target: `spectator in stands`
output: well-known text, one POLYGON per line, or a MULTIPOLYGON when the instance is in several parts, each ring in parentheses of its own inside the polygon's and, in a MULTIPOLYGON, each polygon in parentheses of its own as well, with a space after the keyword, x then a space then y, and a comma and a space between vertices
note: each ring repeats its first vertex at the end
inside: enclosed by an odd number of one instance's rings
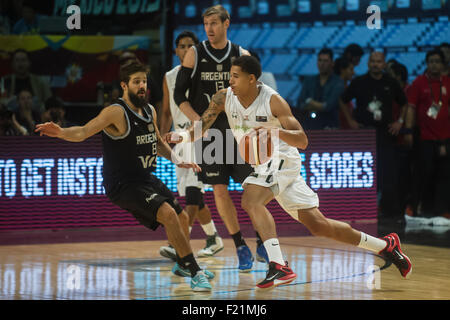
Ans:
POLYGON ((413 213, 425 215, 448 215, 450 210, 449 204, 450 186, 450 117, 449 110, 450 80, 448 76, 441 74, 444 67, 445 56, 441 50, 434 50, 427 53, 426 58, 427 69, 426 73, 417 77, 412 84, 408 91, 408 101, 415 110, 416 122, 420 132, 420 137, 418 143, 417 161, 416 166, 413 199, 413 213), (419 211, 419 203, 421 208, 419 211))
POLYGON ((302 121, 302 126, 306 129, 334 129, 339 127, 339 98, 345 87, 344 81, 333 72, 333 52, 329 49, 325 48, 319 51, 317 63, 319 71, 318 75, 305 78, 303 83, 301 92, 298 100, 297 107, 293 110, 296 117, 302 121))
POLYGON ((362 55, 363 57, 364 52, 362 48, 362 47, 357 44, 349 44, 344 50, 343 57, 347 59, 352 63, 355 68, 359 65, 362 55))
POLYGON ((376 130, 377 152, 377 186, 381 196, 379 207, 382 213, 385 217, 396 218, 402 217, 397 194, 398 190, 398 159, 396 151, 396 137, 402 126, 405 119, 393 119, 392 110, 392 105, 394 101, 406 111, 407 99, 402 89, 396 80, 382 72, 385 68, 385 61, 384 54, 380 52, 373 52, 370 56, 368 64, 369 73, 355 78, 345 90, 341 97, 341 109, 352 129, 365 128, 373 128, 376 130), (356 99, 356 106, 353 117, 348 111, 348 104, 352 99, 356 99))
POLYGON ((394 77, 394 74, 392 70, 392 66, 398 63, 399 62, 395 59, 391 59, 387 61, 386 66, 385 72, 391 76, 394 77))
POLYGON ((22 7, 22 18, 16 22, 13 28, 13 34, 22 35, 26 35, 39 34, 39 24, 40 16, 36 12, 36 5, 37 1, 29 0, 24 0, 22 7))
MULTIPOLYGON (((397 137, 397 148, 399 159, 399 198, 401 211, 409 215, 413 215, 412 207, 413 177, 413 159, 414 155, 413 146, 413 133, 417 133, 413 129, 412 122, 409 123, 409 129, 405 128, 401 129, 397 137)), ((406 66, 394 60, 390 67, 388 69, 391 75, 399 84, 406 96, 409 88, 408 81, 408 71, 406 66)), ((397 119, 401 117, 407 122, 408 118, 412 121, 414 117, 412 113, 412 108, 408 106, 405 114, 401 115, 400 112, 400 106, 394 102, 393 107, 393 118, 397 119)))
POLYGON ((0 136, 13 136, 26 135, 26 129, 19 125, 15 117, 14 113, 10 112, 12 111, 7 110, 6 106, 0 104, 0 136))
MULTIPOLYGON (((262 71, 262 73, 259 79, 258 80, 267 85, 276 91, 278 91, 276 80, 272 72, 262 71)), ((249 50, 249 53, 253 56, 261 63, 261 61, 259 55, 254 51, 253 50, 249 50)))
POLYGON ((17 122, 27 130, 27 134, 34 135, 35 124, 40 123, 41 117, 41 113, 36 111, 32 109, 33 103, 33 99, 31 91, 24 89, 18 94, 18 104, 19 106, 17 112, 15 112, 15 116, 17 120, 17 122))
POLYGON ((450 76, 449 72, 450 70, 450 44, 448 43, 441 43, 441 44, 439 47, 439 48, 443 53, 445 57, 445 61, 444 66, 442 73, 444 75, 450 76))
MULTIPOLYGON (((344 82, 345 89, 347 87, 354 75, 354 66, 347 58, 341 57, 335 60, 334 65, 334 70, 335 74, 339 76, 344 82)), ((339 121, 341 129, 351 129, 344 115, 340 109, 339 112, 339 121)), ((353 104, 350 102, 348 105, 350 115, 353 111, 353 104)))
POLYGON ((64 104, 62 100, 55 96, 51 96, 45 103, 45 107, 46 111, 41 115, 41 121, 42 123, 51 121, 57 124, 61 127, 69 127, 75 125, 68 122, 65 117, 66 112, 64 104))
MULTIPOLYGON (((25 90, 32 92, 33 96, 37 98, 38 103, 37 107, 39 108, 38 112, 42 112, 44 108, 44 101, 51 96, 51 92, 49 84, 44 81, 40 76, 30 73, 31 66, 31 62, 27 51, 18 48, 12 55, 12 64, 13 74, 9 75, 4 78, 4 84, 8 94, 9 98, 14 99, 14 96, 17 96, 20 91, 25 90)), ((12 101, 12 111, 16 110, 18 106, 17 102, 12 101)))

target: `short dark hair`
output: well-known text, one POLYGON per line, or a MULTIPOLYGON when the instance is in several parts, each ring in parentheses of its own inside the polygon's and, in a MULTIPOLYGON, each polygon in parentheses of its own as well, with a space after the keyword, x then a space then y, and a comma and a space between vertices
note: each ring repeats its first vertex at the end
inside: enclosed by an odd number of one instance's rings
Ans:
POLYGON ((392 72, 396 75, 400 76, 400 79, 404 82, 406 82, 408 78, 408 71, 405 65, 402 64, 397 62, 398 63, 394 63, 391 67, 392 72))
POLYGON ((239 66, 242 70, 242 71, 247 73, 249 74, 253 74, 257 80, 261 76, 262 72, 261 64, 259 62, 255 57, 251 56, 244 55, 239 57, 235 59, 232 63, 233 66, 239 66))
POLYGON ((340 75, 342 70, 347 68, 352 64, 347 58, 343 57, 338 57, 334 62, 334 70, 335 74, 340 75))
POLYGON ((29 61, 30 59, 30 57, 28 51, 24 50, 26 49, 19 48, 15 50, 12 54, 12 58, 13 60, 18 53, 24 53, 27 57, 29 61))
POLYGON ((435 49, 427 52, 425 62, 426 60, 427 64, 430 57, 435 55, 439 55, 441 59, 441 62, 444 64, 446 60, 443 52, 439 49, 435 49))
POLYGON ((138 72, 143 72, 147 74, 149 73, 149 67, 143 64, 136 60, 130 60, 130 61, 126 63, 120 67, 119 76, 119 80, 122 82, 128 83, 132 74, 134 74, 138 72))
POLYGON ((331 49, 327 48, 324 48, 319 51, 318 56, 322 55, 326 54, 324 55, 329 55, 330 59, 333 60, 333 51, 331 49))
POLYGON ((197 37, 193 32, 186 30, 182 32, 177 36, 175 41, 176 47, 178 47, 180 40, 184 38, 191 38, 194 42, 196 44, 200 43, 197 37))
POLYGON ((344 56, 347 56, 348 54, 353 57, 361 57, 364 53, 364 52, 361 46, 357 44, 353 43, 347 46, 344 51, 344 56))
POLYGON ((450 48, 450 44, 446 42, 444 42, 440 44, 439 47, 440 48, 441 48, 445 47, 450 48))

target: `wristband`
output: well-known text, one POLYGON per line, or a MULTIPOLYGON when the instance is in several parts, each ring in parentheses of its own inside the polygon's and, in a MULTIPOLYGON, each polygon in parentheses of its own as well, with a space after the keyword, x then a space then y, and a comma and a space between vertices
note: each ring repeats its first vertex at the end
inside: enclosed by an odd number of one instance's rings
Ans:
POLYGON ((404 119, 403 118, 399 118, 397 121, 398 123, 403 124, 404 123, 404 119))

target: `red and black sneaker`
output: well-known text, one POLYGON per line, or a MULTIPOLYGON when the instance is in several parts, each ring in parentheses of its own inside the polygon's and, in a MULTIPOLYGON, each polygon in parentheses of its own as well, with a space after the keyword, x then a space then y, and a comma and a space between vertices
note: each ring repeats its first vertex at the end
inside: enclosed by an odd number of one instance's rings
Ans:
POLYGON ((274 262, 270 262, 266 277, 264 280, 257 284, 258 288, 264 289, 279 286, 277 285, 287 284, 293 281, 297 276, 287 265, 283 266, 279 264, 274 262))
POLYGON ((408 278, 412 271, 412 265, 409 258, 402 252, 401 248, 400 239, 396 233, 392 233, 382 238, 387 242, 386 247, 378 253, 381 255, 388 261, 394 263, 399 270, 401 274, 404 278, 408 278))

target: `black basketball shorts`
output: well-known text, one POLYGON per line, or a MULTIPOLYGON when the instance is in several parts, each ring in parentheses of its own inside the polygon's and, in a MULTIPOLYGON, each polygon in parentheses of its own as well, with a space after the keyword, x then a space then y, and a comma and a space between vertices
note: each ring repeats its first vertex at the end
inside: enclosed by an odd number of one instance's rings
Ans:
POLYGON ((113 191, 107 194, 108 198, 115 204, 121 208, 129 212, 143 225, 152 230, 156 230, 160 224, 157 220, 157 213, 161 205, 165 202, 172 206, 177 214, 180 214, 183 210, 174 196, 164 183, 155 176, 151 174, 151 180, 147 182, 138 182, 120 183, 114 187, 113 191))

